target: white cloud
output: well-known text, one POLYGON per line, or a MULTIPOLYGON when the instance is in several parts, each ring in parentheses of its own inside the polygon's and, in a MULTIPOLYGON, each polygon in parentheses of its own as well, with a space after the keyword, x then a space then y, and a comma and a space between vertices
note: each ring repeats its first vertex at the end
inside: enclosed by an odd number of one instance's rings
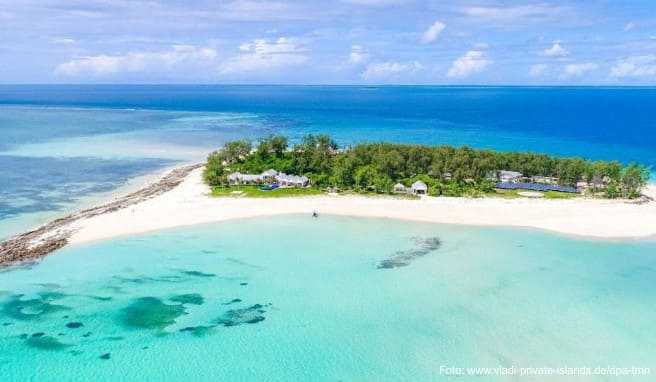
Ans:
MULTIPOLYGON (((227 2, 223 1, 218 3, 217 8, 212 10, 200 13, 200 16, 213 19, 219 18, 229 20, 251 20, 255 21, 272 20, 295 20, 306 19, 310 17, 309 10, 300 3, 288 3, 281 1, 236 0, 227 2)), ((182 3, 185 10, 195 8, 182 3)))
POLYGON ((349 62, 353 64, 358 64, 366 62, 369 58, 369 54, 365 51, 363 47, 359 45, 354 45, 351 47, 351 51, 349 57, 349 62))
POLYGON ((119 73, 152 72, 162 72, 181 65, 195 65, 214 62, 218 53, 212 48, 206 48, 189 45, 174 45, 171 50, 159 52, 133 52, 122 55, 102 55, 79 57, 58 65, 55 70, 55 74, 66 76, 77 76, 84 75, 105 76, 119 73))
POLYGON ((529 75, 533 77, 539 77, 543 75, 548 68, 548 65, 544 64, 535 64, 530 67, 529 71, 529 75))
POLYGON ((611 68, 611 76, 618 78, 633 77, 652 77, 656 76, 656 55, 650 53, 649 55, 633 56, 620 60, 611 68))
POLYGON ((454 78, 464 78, 476 73, 483 71, 491 62, 484 51, 478 50, 470 50, 453 62, 447 73, 447 77, 454 78))
POLYGON ((597 69, 598 65, 595 63, 579 63, 577 64, 569 64, 565 66, 563 72, 562 77, 567 78, 575 77, 579 77, 584 75, 589 72, 597 69))
POLYGON ((560 41, 555 41, 551 47, 546 49, 542 52, 542 55, 549 57, 564 57, 568 55, 569 55, 569 51, 561 46, 560 41))
POLYGON ((510 21, 520 19, 533 19, 548 18, 556 15, 562 12, 564 8, 543 4, 535 4, 531 5, 527 5, 504 7, 495 7, 475 6, 462 8, 462 11, 465 15, 476 18, 491 21, 510 21))
POLYGON ((243 44, 239 47, 240 53, 236 56, 232 57, 222 64, 219 70, 221 74, 242 73, 263 70, 277 70, 285 67, 301 65, 308 61, 308 57, 304 54, 305 50, 296 39, 292 38, 281 37, 275 40, 259 39, 243 44))
POLYGON ((633 22, 629 22, 625 25, 624 30, 624 31, 628 31, 633 30, 636 26, 637 25, 633 22))
POLYGON ((427 44, 434 42, 446 27, 446 25, 438 20, 436 20, 423 34, 421 40, 422 43, 427 44))
POLYGON ((410 74, 418 72, 424 68, 419 62, 415 61, 404 63, 394 62, 373 63, 368 65, 362 74, 361 77, 366 80, 375 80, 388 79, 403 74, 410 74))

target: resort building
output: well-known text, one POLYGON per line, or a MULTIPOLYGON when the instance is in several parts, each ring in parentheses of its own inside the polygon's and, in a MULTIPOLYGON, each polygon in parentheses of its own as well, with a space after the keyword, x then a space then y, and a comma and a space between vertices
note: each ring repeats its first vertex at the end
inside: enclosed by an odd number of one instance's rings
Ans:
POLYGON ((290 175, 283 173, 278 173, 276 170, 270 169, 258 174, 243 174, 239 172, 235 172, 228 175, 228 182, 233 185, 242 184, 260 184, 270 182, 270 183, 277 182, 280 186, 295 187, 305 187, 309 185, 309 178, 302 176, 290 175))
POLYGON ((394 193, 407 193, 407 189, 403 184, 399 183, 398 183, 394 185, 393 188, 394 193))
POLYGON ((290 175, 282 173, 278 173, 275 177, 276 182, 282 186, 301 187, 305 187, 309 185, 309 178, 302 176, 290 175))
POLYGON ((534 176, 530 178, 533 183, 550 184, 558 184, 559 179, 555 177, 541 176, 534 176))
POLYGON ((420 181, 415 181, 411 186, 411 191, 413 194, 420 195, 426 195, 428 190, 427 186, 424 182, 420 181))
POLYGON ((276 170, 270 169, 265 171, 261 174, 260 175, 266 180, 275 180, 275 178, 278 174, 278 172, 276 170))
POLYGON ((262 183, 264 179, 263 175, 247 174, 243 174, 239 172, 235 172, 228 175, 228 182, 231 184, 255 184, 262 183))
POLYGON ((519 172, 513 171, 502 170, 498 172, 498 177, 500 182, 505 183, 515 183, 520 182, 523 176, 523 174, 519 172))

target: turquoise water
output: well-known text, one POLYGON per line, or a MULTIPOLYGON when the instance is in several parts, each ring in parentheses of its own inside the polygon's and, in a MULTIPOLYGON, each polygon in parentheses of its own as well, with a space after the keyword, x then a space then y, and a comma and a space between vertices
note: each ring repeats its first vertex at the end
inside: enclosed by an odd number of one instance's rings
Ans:
MULTIPOLYGON (((322 216, 319 220, 297 217, 236 221, 120 239, 64 249, 34 265, 7 269, 0 273, 0 377, 6 381, 127 380, 211 380, 430 381, 475 379, 448 377, 439 367, 649 367, 656 373, 655 292, 656 242, 599 242, 575 240, 533 231, 464 227, 322 216)), ((227 140, 283 133, 295 140, 309 133, 330 133, 343 145, 363 141, 466 145, 504 150, 527 150, 656 165, 656 88, 621 88, 222 86, 0 86, 0 238, 42 223, 146 174, 183 162, 198 161, 227 140)), ((569 380, 631 380, 597 376, 569 380)), ((488 375, 474 380, 509 380, 488 375)), ((545 377, 533 376, 520 379, 542 381, 545 377)), ((634 380, 653 380, 647 375, 634 380)))
MULTIPOLYGON (((520 367, 649 367, 656 373, 655 293, 652 286, 656 276, 656 242, 615 243, 575 240, 535 231, 452 226, 357 218, 291 216, 235 221, 155 233, 66 248, 33 265, 0 272, 0 375, 7 381, 125 380, 130 381, 228 380, 399 381, 474 380, 440 375, 440 366, 471 367, 515 366, 520 367)), ((626 377, 614 378, 592 377, 572 380, 633 380, 626 377)), ((527 377, 520 380, 541 381, 545 377, 527 377)), ((490 376, 475 380, 509 380, 490 376)))

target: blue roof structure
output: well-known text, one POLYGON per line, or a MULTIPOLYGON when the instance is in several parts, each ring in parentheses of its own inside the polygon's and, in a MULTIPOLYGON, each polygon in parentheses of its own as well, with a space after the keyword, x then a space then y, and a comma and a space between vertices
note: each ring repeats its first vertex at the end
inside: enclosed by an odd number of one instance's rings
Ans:
POLYGON ((499 182, 494 186, 499 189, 512 190, 519 190, 517 189, 525 190, 545 192, 549 191, 553 191, 569 193, 576 193, 578 192, 576 188, 571 186, 551 185, 536 183, 519 183, 503 182, 499 182))

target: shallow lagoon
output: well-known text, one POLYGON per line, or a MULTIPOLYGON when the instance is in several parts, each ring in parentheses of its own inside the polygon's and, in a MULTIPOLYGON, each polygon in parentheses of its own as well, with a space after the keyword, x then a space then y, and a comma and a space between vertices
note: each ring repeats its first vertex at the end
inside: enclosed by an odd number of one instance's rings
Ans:
POLYGON ((465 227, 358 218, 290 216, 235 221, 154 233, 64 249, 37 264, 0 272, 0 373, 4 380, 163 380, 407 380, 418 381, 451 380, 440 372, 440 366, 478 367, 483 366, 579 367, 584 366, 649 367, 656 373, 655 303, 656 242, 617 243, 576 240, 535 231, 465 227))

